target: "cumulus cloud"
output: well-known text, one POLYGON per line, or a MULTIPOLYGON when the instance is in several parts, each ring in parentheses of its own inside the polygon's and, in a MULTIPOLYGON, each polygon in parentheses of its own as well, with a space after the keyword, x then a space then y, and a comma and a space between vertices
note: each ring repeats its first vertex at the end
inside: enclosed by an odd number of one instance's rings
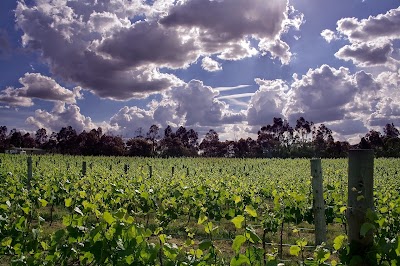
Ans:
POLYGON ((355 43, 351 45, 347 45, 341 48, 335 55, 338 58, 348 61, 352 60, 354 64, 362 67, 382 65, 386 65, 386 64, 395 66, 397 62, 391 56, 393 49, 392 44, 388 42, 384 43, 355 43))
POLYGON ((342 136, 348 136, 358 134, 364 134, 369 131, 368 130, 363 121, 359 120, 350 120, 346 119, 346 120, 337 121, 329 123, 326 124, 328 128, 329 128, 342 136))
POLYGON ((219 92, 197 80, 192 80, 186 85, 168 90, 164 93, 159 101, 153 100, 144 108, 126 106, 122 108, 113 116, 105 127, 117 131, 132 135, 139 128, 146 130, 153 124, 163 127, 170 125, 174 127, 184 126, 198 130, 199 134, 206 133, 211 127, 223 129, 225 124, 235 124, 245 121, 245 114, 241 112, 237 113, 229 111, 229 106, 225 103, 217 99, 219 92))
POLYGON ((202 44, 202 49, 209 53, 221 53, 220 59, 237 60, 257 54, 257 49, 251 46, 247 38, 252 38, 260 41, 259 50, 264 53, 270 52, 273 57, 280 57, 283 62, 287 63, 290 58, 289 48, 287 44, 280 40, 280 36, 288 31, 289 28, 299 28, 303 21, 303 14, 297 14, 293 7, 289 6, 287 1, 264 1, 260 0, 244 1, 239 0, 223 1, 209 1, 193 0, 184 2, 173 7, 168 15, 161 19, 161 23, 169 27, 174 26, 199 29, 199 39, 202 44))
POLYGON ((399 125, 400 119, 400 93, 398 89, 398 85, 400 84, 400 69, 396 72, 390 72, 388 71, 380 73, 376 79, 376 82, 380 83, 381 88, 378 93, 378 101, 374 110, 368 118, 368 121, 371 126, 378 126, 382 127, 386 124, 392 122, 399 125))
POLYGON ((53 108, 50 112, 40 109, 36 110, 34 116, 31 116, 26 119, 26 124, 34 126, 38 128, 44 128, 50 132, 58 132, 62 127, 71 126, 78 132, 85 130, 89 130, 97 127, 92 121, 90 117, 86 117, 80 113, 80 109, 77 105, 73 104, 67 104, 60 102, 56 102, 53 108))
POLYGON ((114 33, 112 37, 105 40, 99 45, 98 50, 106 53, 115 59, 117 59, 128 67, 134 67, 146 64, 153 64, 160 67, 178 68, 187 67, 188 63, 196 61, 198 56, 197 52, 198 48, 193 40, 184 41, 177 30, 163 27, 159 23, 138 22, 128 28, 120 30, 114 33))
POLYGON ((283 111, 287 101, 287 92, 289 87, 284 81, 280 80, 263 80, 258 78, 254 81, 259 85, 259 89, 255 92, 250 101, 249 107, 247 111, 247 118, 248 124, 254 126, 258 125, 259 126, 268 124, 275 117, 282 117, 283 111))
POLYGON ((219 92, 208 86, 205 86, 201 81, 193 80, 186 85, 182 87, 172 89, 169 93, 168 97, 174 102, 176 103, 176 111, 177 115, 185 118, 186 124, 188 126, 198 125, 203 126, 212 126, 224 124, 231 124, 243 121, 245 117, 243 113, 234 113, 230 111, 226 103, 215 98, 219 95, 219 92))
MULTIPOLYGON (((80 86, 103 98, 118 100, 144 97, 184 84, 176 76, 169 74, 167 70, 185 68, 197 62, 198 58, 216 56, 222 60, 237 60, 255 55, 260 52, 270 52, 272 57, 278 57, 286 64, 290 59, 289 46, 279 38, 291 28, 298 28, 302 21, 302 16, 290 14, 295 13, 293 8, 289 8, 288 1, 276 0, 269 1, 259 0, 232 0, 214 1, 208 0, 170 1, 130 1, 126 0, 102 1, 85 0, 79 1, 58 1, 44 0, 28 6, 24 1, 19 1, 15 10, 16 24, 23 32, 22 43, 24 47, 39 52, 54 74, 66 81, 80 86), (253 41, 274 44, 254 47, 253 41)), ((220 69, 206 59, 205 65, 211 69, 220 69)))
MULTIPOLYGON (((163 90, 182 83, 179 79, 172 75, 161 73, 156 66, 147 64, 149 61, 159 59, 159 57, 142 58, 138 55, 138 62, 128 63, 125 56, 118 53, 107 45, 114 42, 117 48, 121 47, 120 39, 125 40, 124 36, 132 31, 138 31, 126 17, 128 11, 120 11, 125 1, 114 1, 105 5, 99 2, 95 2, 88 6, 88 1, 77 1, 43 1, 37 2, 36 6, 28 7, 23 2, 19 2, 16 11, 16 22, 24 33, 22 39, 24 47, 40 51, 43 57, 49 65, 53 73, 61 77, 66 81, 73 82, 93 92, 101 97, 119 100, 124 100, 134 97, 140 97, 163 90), (112 14, 103 15, 100 20, 98 12, 112 12, 112 14), (103 40, 105 45, 100 46, 103 40), (113 5, 117 2, 121 4, 113 5)), ((138 39, 128 40, 138 53, 144 52, 141 47, 132 45, 138 39)), ((132 13, 136 6, 132 6, 132 13)), ((133 5, 127 5, 128 9, 133 5)))
POLYGON ((340 38, 334 31, 327 29, 326 29, 321 32, 321 36, 329 43, 334 40, 338 40, 340 38))
POLYGON ((172 8, 168 15, 161 20, 164 25, 171 26, 197 27, 204 31, 205 35, 202 38, 203 41, 218 42, 225 42, 240 39, 244 36, 255 36, 259 38, 273 38, 279 34, 282 29, 282 24, 286 18, 285 15, 286 11, 287 1, 275 0, 268 1, 256 0, 248 1, 234 0, 226 1, 190 0, 177 5, 172 8))
POLYGON ((355 18, 343 18, 337 22, 337 31, 347 37, 352 43, 357 42, 362 42, 371 41, 382 38, 385 39, 396 39, 400 38, 400 29, 398 26, 400 23, 400 6, 399 8, 390 10, 384 14, 380 14, 376 16, 371 16, 366 19, 359 20, 355 18))
POLYGON ((295 81, 291 84, 286 104, 283 109, 283 115, 292 124, 301 116, 315 123, 326 123, 330 128, 343 137, 367 132, 367 128, 378 126, 381 127, 388 123, 400 121, 400 93, 398 90, 398 84, 400 84, 400 73, 387 71, 375 76, 364 71, 359 71, 355 73, 351 73, 348 68, 341 67, 337 69, 327 65, 324 65, 316 69, 311 69, 299 79, 295 76, 295 81))
POLYGON ((110 125, 116 128, 117 132, 121 132, 125 133, 129 132, 134 133, 137 129, 141 128, 146 131, 152 124, 159 124, 154 119, 152 110, 146 110, 136 107, 137 106, 131 107, 125 106, 119 110, 116 114, 111 117, 110 121, 110 125))
POLYGON ((246 112, 247 116, 247 125, 253 129, 270 123, 274 117, 281 117, 288 120, 292 126, 300 116, 317 124, 324 123, 343 139, 353 137, 357 134, 367 133, 367 128, 375 126, 383 126, 391 121, 400 121, 400 93, 397 88, 400 83, 400 73, 387 71, 375 76, 362 70, 351 74, 349 69, 343 67, 335 68, 328 65, 323 65, 318 68, 309 70, 306 74, 301 77, 294 75, 294 81, 290 84, 281 80, 268 80, 256 79, 259 88, 251 98, 246 112))
POLYGON ((204 57, 202 60, 202 68, 207 71, 212 72, 214 72, 222 70, 222 67, 220 63, 216 61, 209 57, 204 57))
POLYGON ((18 90, 16 89, 11 87, 7 87, 7 88, 0 92, 0 102, 4 103, 11 106, 15 106, 28 107, 33 105, 34 104, 32 100, 32 99, 24 97, 18 95, 18 90))
POLYGON ((361 71, 349 76, 357 91, 344 106, 340 105, 339 116, 350 121, 362 121, 366 127, 381 127, 388 123, 400 121, 400 107, 399 109, 400 96, 398 91, 399 77, 399 64, 397 52, 400 35, 400 7, 390 10, 386 13, 375 16, 371 16, 365 19, 349 18, 340 19, 337 23, 336 32, 325 30, 322 34, 327 40, 335 36, 338 36, 349 41, 349 44, 343 46, 335 55, 337 58, 353 62, 357 67, 364 68, 368 67, 373 70, 374 75, 361 71), (345 116, 341 111, 346 111, 345 116))
POLYGON ((274 41, 266 41, 264 40, 259 43, 259 47, 264 51, 269 51, 271 58, 276 59, 274 58, 279 58, 282 64, 287 64, 289 63, 292 56, 289 45, 285 42, 279 39, 275 39, 274 41))
POLYGON ((310 69, 300 80, 296 80, 292 85, 291 96, 286 111, 289 117, 289 121, 295 121, 298 117, 303 116, 316 123, 326 121, 331 121, 343 119, 345 114, 345 105, 353 99, 357 89, 352 77, 348 69, 342 67, 338 69, 333 68, 327 65, 324 65, 319 68, 312 70, 310 69))
POLYGON ((76 98, 81 98, 80 92, 80 88, 78 87, 71 91, 61 86, 53 79, 42 75, 38 73, 27 73, 18 80, 24 86, 20 88, 13 88, 9 87, 4 90, 0 93, 0 102, 3 102, 13 106, 19 106, 28 107, 33 105, 32 99, 39 99, 49 101, 59 101, 71 104, 76 103, 76 98))
POLYGON ((393 58, 394 45, 393 42, 400 39, 400 27, 398 26, 400 22, 400 6, 399 8, 390 10, 386 13, 360 20, 356 18, 342 18, 337 23, 336 33, 328 29, 322 31, 321 35, 329 42, 340 37, 346 38, 351 43, 341 48, 335 55, 337 58, 352 62, 359 67, 381 66, 385 66, 391 69, 397 69, 399 65, 399 61, 393 58))

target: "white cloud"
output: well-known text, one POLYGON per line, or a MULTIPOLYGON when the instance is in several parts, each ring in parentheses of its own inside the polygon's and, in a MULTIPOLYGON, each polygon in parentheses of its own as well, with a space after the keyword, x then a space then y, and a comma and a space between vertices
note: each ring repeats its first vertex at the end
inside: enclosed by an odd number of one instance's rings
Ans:
POLYGON ((202 60, 202 68, 207 71, 212 72, 221 71, 222 69, 222 67, 220 63, 216 61, 209 57, 204 57, 202 60))
POLYGON ((237 93, 239 94, 234 94, 222 96, 217 97, 216 99, 220 100, 229 99, 236 99, 252 97, 255 93, 237 93))
POLYGON ((355 18, 343 18, 337 22, 337 31, 342 34, 349 38, 350 42, 359 42, 374 41, 381 38, 386 39, 391 39, 391 40, 400 38, 400 27, 397 26, 400 24, 400 6, 399 8, 390 10, 385 14, 380 14, 376 16, 371 16, 366 19, 359 20, 355 18))
POLYGON ((333 31, 328 29, 326 29, 321 32, 321 36, 329 43, 334 40, 337 40, 341 38, 333 31))
POLYGON ((76 99, 81 97, 80 92, 80 88, 78 87, 71 91, 61 86, 53 79, 42 75, 38 73, 27 73, 18 80, 24 86, 20 88, 13 88, 9 87, 4 90, 0 93, 0 102, 4 102, 13 106, 19 106, 28 107, 33 105, 32 99, 39 99, 49 101, 59 101, 71 104, 76 103, 76 99))
POLYGON ((32 100, 32 99, 18 95, 18 90, 14 88, 10 87, 7 87, 7 88, 0 92, 0 102, 5 103, 8 105, 12 106, 16 106, 27 107, 31 106, 34 104, 32 100))
POLYGON ((386 65, 391 68, 396 68, 397 61, 391 57, 393 50, 392 44, 388 42, 376 43, 378 42, 373 43, 356 43, 342 47, 335 55, 338 58, 348 61, 352 60, 354 64, 363 67, 382 65, 386 65))
POLYGON ((261 40, 259 44, 260 49, 264 51, 268 51, 273 59, 278 58, 279 58, 282 64, 287 64, 289 63, 292 56, 289 45, 285 42, 279 39, 276 39, 272 41, 261 40))
POLYGON ((393 70, 399 69, 399 61, 393 58, 394 42, 400 39, 400 12, 400 8, 390 10, 386 13, 360 20, 356 18, 342 18, 337 23, 336 33, 330 30, 325 30, 320 34, 329 42, 339 36, 347 38, 351 44, 343 46, 335 55, 336 57, 347 61, 353 61, 354 64, 360 67, 385 66, 393 70))
POLYGON ((247 85, 243 84, 245 85, 241 85, 229 87, 215 87, 214 90, 216 90, 220 92, 227 91, 235 90, 245 88, 250 86, 252 85, 247 85))
POLYGON ((188 84, 168 90, 163 94, 163 98, 159 101, 153 100, 148 104, 146 109, 139 108, 135 106, 130 107, 126 106, 111 118, 106 127, 116 131, 123 132, 132 136, 136 130, 140 127, 146 130, 153 124, 163 127, 170 125, 174 127, 184 126, 191 129, 200 130, 199 134, 206 133, 210 127, 223 129, 225 124, 230 124, 241 123, 245 118, 245 113, 236 113, 229 111, 229 106, 225 103, 217 99, 219 92, 197 80, 191 80, 188 84))
MULTIPOLYGON (((256 55, 260 52, 270 52, 272 57, 278 57, 285 65, 291 59, 288 45, 279 39, 290 28, 298 28, 304 18, 288 5, 288 0, 251 0, 247 1, 237 0, 222 0, 154 1, 150 3, 139 0, 131 1, 127 0, 99 1, 87 0, 77 1, 57 0, 41 0, 30 6, 19 0, 15 12, 16 26, 23 31, 22 43, 24 47, 39 52, 54 74, 66 81, 80 86, 103 98, 122 100, 145 97, 183 84, 175 75, 166 74, 166 70, 185 68, 197 62, 200 57, 211 58, 215 56, 222 60, 238 60, 256 55), (273 44, 253 48, 252 41, 273 44)), ((203 68, 214 70, 221 69, 214 63, 206 59, 203 68)))
POLYGON ((219 92, 208 86, 206 86, 200 81, 196 80, 192 80, 185 86, 172 89, 168 94, 169 100, 174 102, 176 105, 176 112, 178 116, 185 118, 186 124, 188 126, 200 125, 201 126, 209 126, 220 125, 226 123, 237 123, 243 121, 244 117, 243 113, 234 113, 229 110, 227 104, 215 98, 219 95, 219 92))
POLYGON ((357 91, 357 87, 348 69, 342 67, 338 69, 333 68, 327 65, 320 66, 320 68, 308 71, 300 80, 296 80, 292 85, 291 95, 286 112, 290 121, 294 121, 301 116, 303 116, 316 123, 327 121, 333 121, 343 119, 345 115, 345 105, 353 100, 357 91))
MULTIPOLYGON (((358 120, 348 119, 327 123, 326 126, 343 137, 348 138, 348 136, 352 136, 358 134, 364 135, 367 131, 368 133, 368 128, 365 126, 364 121, 358 120)), ((358 141, 360 140, 359 138, 358 141)))
POLYGON ((247 120, 249 125, 256 126, 260 126, 268 124, 275 117, 282 117, 283 110, 287 102, 287 95, 286 93, 289 87, 284 81, 280 80, 269 80, 255 79, 256 82, 260 87, 254 94, 251 99, 247 112, 247 120))
POLYGON ((26 124, 34 126, 38 128, 44 128, 50 132, 58 132, 62 127, 71 126, 79 133, 85 130, 89 130, 97 127, 92 121, 90 117, 86 117, 80 113, 80 109, 77 105, 73 104, 67 104, 60 102, 56 102, 52 111, 48 112, 44 110, 39 109, 35 111, 35 115, 31 116, 26 119, 26 124))

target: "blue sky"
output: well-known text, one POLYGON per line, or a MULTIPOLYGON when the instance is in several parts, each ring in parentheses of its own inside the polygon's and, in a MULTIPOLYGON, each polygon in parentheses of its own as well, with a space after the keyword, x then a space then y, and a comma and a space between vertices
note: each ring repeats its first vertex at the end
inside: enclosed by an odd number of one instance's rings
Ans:
POLYGON ((104 131, 130 138, 139 126, 146 130, 152 125, 193 128, 201 134, 213 128, 225 139, 252 136, 262 126, 270 123, 275 116, 286 118, 293 126, 300 115, 316 123, 324 123, 333 130, 336 139, 354 141, 371 129, 380 129, 387 123, 400 124, 400 95, 398 86, 400 79, 400 9, 398 0, 288 0, 186 0, 182 1, 166 0, 145 1, 135 0, 32 0, 28 1, 2 0, 0 6, 0 124, 30 132, 43 128, 57 132, 63 127, 70 125, 79 131, 102 127, 104 131))

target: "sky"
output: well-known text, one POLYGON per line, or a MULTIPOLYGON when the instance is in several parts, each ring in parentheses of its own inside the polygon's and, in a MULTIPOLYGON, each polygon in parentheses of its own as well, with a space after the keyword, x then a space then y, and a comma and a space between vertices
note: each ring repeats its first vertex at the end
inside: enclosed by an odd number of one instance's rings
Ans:
POLYGON ((73 0, 0 0, 0 124, 30 133, 44 127, 50 134, 70 125, 79 132, 99 127, 105 132, 126 138, 133 137, 139 127, 146 131, 151 125, 193 128, 202 136, 211 129, 216 130, 222 140, 255 137, 261 126, 271 124, 274 117, 284 118, 293 126, 302 115, 306 120, 324 124, 333 130, 335 139, 356 142, 371 129, 381 130, 386 123, 400 124, 400 0, 73 0))

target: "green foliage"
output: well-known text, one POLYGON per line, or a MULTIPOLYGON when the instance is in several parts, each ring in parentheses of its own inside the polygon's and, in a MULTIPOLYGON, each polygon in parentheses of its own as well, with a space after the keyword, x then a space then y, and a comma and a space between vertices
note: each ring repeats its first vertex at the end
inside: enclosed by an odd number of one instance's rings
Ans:
MULTIPOLYGON (((295 225, 307 222, 313 225, 311 185, 308 160, 181 159, 141 159, 106 157, 35 156, 31 191, 26 190, 26 156, 0 155, 2 163, 0 173, 0 259, 5 259, 13 265, 146 265, 239 265, 278 265, 277 252, 262 247, 269 236, 279 231, 282 223, 295 225), (218 236, 228 237, 228 255, 218 248, 218 236), (177 237, 180 241, 173 240, 171 228, 184 227, 185 231, 177 237), (88 161, 87 176, 81 177, 82 161, 88 161), (52 219, 58 223, 54 230, 50 225, 52 219), (125 173, 124 165, 131 166, 125 173), (174 176, 170 174, 174 166, 174 176), (149 172, 152 165, 152 178, 149 172)), ((367 213, 368 220, 361 228, 360 235, 374 234, 374 244, 371 253, 380 265, 399 265, 400 247, 400 207, 398 161, 394 159, 377 159, 375 165, 375 187, 374 194, 375 210, 367 213)), ((346 160, 327 160, 323 162, 326 211, 328 223, 346 224, 347 174, 346 160)), ((358 258, 349 258, 350 251, 346 235, 336 235, 331 246, 322 246, 310 251, 305 255, 307 242, 300 238, 290 243, 290 258, 299 261, 305 265, 334 265, 356 263, 358 258)))

